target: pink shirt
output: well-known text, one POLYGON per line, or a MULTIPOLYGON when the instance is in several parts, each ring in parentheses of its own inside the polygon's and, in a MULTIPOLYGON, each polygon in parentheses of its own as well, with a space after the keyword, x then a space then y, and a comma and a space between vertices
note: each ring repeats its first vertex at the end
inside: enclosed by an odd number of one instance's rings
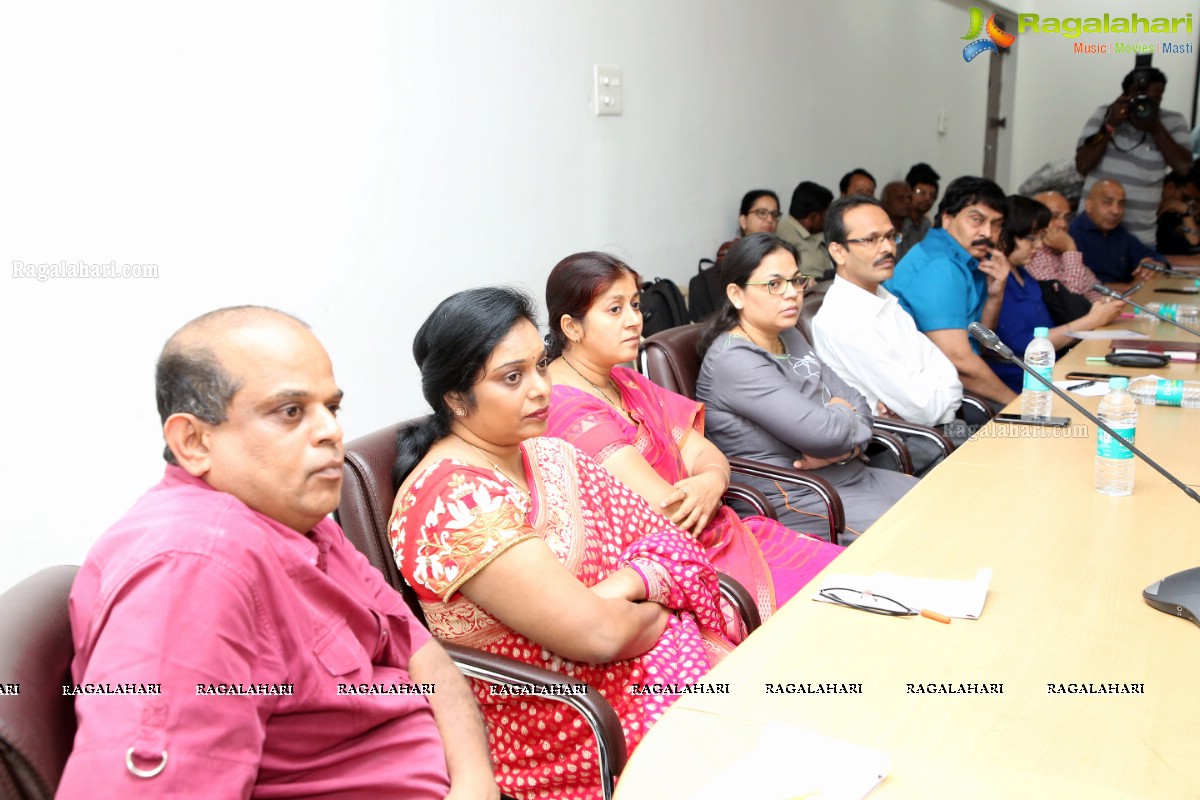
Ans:
POLYGON ((1101 300, 1103 296, 1090 287, 1099 280, 1094 272, 1084 264, 1082 254, 1077 250, 1061 254, 1043 245, 1035 251, 1026 267, 1027 272, 1037 280, 1057 280, 1069 292, 1082 295, 1093 303, 1101 300))
POLYGON ((163 481, 144 495, 93 547, 70 592, 70 612, 76 653, 72 668, 73 681, 85 691, 74 696, 79 728, 57 797, 285 798, 391 796, 441 799, 449 789, 447 769, 432 709, 406 672, 409 656, 429 641, 428 632, 413 618, 403 600, 348 542, 335 522, 324 518, 307 537, 262 515, 176 466, 168 466, 163 481), (136 768, 150 771, 168 757, 160 775, 136 778, 125 765, 129 748, 136 768))

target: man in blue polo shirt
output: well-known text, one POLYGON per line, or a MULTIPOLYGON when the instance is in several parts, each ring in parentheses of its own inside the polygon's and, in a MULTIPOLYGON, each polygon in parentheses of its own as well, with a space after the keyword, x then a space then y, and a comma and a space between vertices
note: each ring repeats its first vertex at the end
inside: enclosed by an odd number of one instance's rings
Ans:
POLYGON ((979 355, 978 346, 966 331, 972 321, 993 329, 998 318, 1009 269, 1006 259, 995 247, 1007 207, 1007 199, 998 185, 987 179, 965 176, 951 182, 943 196, 931 231, 898 262, 893 277, 883 285, 897 297, 902 307, 912 316, 918 328, 954 363, 964 390, 983 397, 1002 408, 1018 396, 1001 381, 979 355))
POLYGON ((1069 232, 1085 262, 1102 282, 1125 286, 1133 281, 1144 279, 1153 273, 1145 263, 1167 263, 1161 254, 1141 242, 1122 225, 1126 209, 1126 194, 1122 185, 1115 180, 1101 180, 1094 183, 1084 202, 1084 214, 1079 215, 1070 225, 1069 232))

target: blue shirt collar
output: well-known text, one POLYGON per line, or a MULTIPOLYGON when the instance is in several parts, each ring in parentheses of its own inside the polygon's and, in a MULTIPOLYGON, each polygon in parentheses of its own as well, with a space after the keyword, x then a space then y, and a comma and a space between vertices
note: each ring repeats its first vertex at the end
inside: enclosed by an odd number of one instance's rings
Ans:
POLYGON ((942 255, 949 258, 957 264, 962 265, 971 270, 976 270, 979 261, 957 242, 951 234, 943 228, 939 227, 930 230, 920 244, 924 246, 930 256, 942 255))

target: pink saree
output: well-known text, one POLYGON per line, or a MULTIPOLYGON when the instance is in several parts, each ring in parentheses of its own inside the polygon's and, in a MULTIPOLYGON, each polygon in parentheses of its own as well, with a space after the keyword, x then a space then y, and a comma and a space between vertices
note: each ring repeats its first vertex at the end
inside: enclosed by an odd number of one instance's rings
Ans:
MULTIPOLYGON (((731 647, 725 636, 716 571, 698 546, 601 467, 560 439, 536 438, 523 443, 530 498, 491 470, 451 460, 439 461, 419 475, 398 504, 390 523, 391 544, 399 569, 419 597, 431 630, 440 639, 500 654, 580 679, 599 691, 615 709, 631 752, 676 696, 639 691, 634 686, 696 683, 731 647), (656 646, 636 658, 608 664, 583 664, 565 660, 512 630, 458 592, 466 582, 517 543, 536 537, 542 539, 563 565, 589 587, 623 566, 634 565, 656 586, 656 599, 675 611, 656 646)), ((594 739, 579 715, 569 707, 541 697, 493 694, 485 683, 471 681, 488 727, 490 750, 501 792, 516 797, 598 798, 600 794, 594 739)))
MULTIPOLYGON (((688 476, 680 451, 689 434, 704 435, 704 405, 664 389, 631 369, 616 366, 611 373, 628 411, 638 425, 634 425, 595 395, 565 385, 553 386, 546 435, 565 439, 601 463, 625 446, 633 446, 665 481, 672 484, 688 476)), ((721 505, 698 539, 716 568, 734 577, 753 593, 764 621, 776 608, 786 602, 844 549, 817 538, 795 532, 775 521, 759 516, 740 519, 732 509, 721 505)))

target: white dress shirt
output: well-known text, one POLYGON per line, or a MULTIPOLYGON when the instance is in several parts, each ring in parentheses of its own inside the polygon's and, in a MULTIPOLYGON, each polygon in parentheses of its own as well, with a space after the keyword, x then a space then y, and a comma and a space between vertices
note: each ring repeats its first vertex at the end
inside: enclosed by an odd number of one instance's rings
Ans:
POLYGON ((955 366, 927 337, 919 332, 911 316, 900 306, 896 297, 880 285, 873 295, 837 275, 812 323, 813 345, 819 357, 843 379, 866 397, 874 410, 879 401, 904 420, 927 425, 943 424, 952 420, 962 400, 962 387, 955 366))

